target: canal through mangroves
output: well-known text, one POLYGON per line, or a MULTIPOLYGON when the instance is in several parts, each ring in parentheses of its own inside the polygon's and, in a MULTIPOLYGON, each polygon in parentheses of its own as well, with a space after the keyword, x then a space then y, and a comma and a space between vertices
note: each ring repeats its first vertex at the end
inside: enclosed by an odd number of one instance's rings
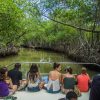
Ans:
MULTIPOLYGON (((5 66, 9 66, 7 65, 13 64, 7 68, 10 69, 12 69, 14 65, 14 64, 11 63, 20 62, 73 62, 64 56, 66 55, 60 53, 56 53, 51 51, 45 51, 41 50, 27 49, 21 48, 19 54, 15 56, 11 56, 4 58, 0 58, 0 67, 5 66)), ((73 71, 73 74, 77 74, 81 73, 81 69, 82 65, 76 64, 61 64, 62 68, 61 72, 64 73, 64 71, 65 67, 69 67, 68 66, 72 67, 73 71)), ((41 73, 49 73, 49 71, 53 69, 52 66, 52 64, 48 64, 42 63, 43 64, 38 64, 39 69, 41 73)), ((22 64, 21 71, 23 72, 23 76, 24 78, 26 77, 26 73, 27 73, 29 69, 31 64, 22 64)), ((94 71, 92 71, 88 69, 89 70, 87 70, 90 76, 92 77, 96 74, 98 73, 94 71)))

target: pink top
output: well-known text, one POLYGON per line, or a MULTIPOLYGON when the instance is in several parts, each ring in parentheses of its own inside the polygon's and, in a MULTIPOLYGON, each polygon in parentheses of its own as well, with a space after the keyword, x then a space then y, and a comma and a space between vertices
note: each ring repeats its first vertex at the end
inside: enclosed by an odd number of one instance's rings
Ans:
POLYGON ((89 88, 88 84, 90 80, 90 78, 88 74, 81 74, 77 76, 78 85, 77 85, 80 91, 83 92, 87 92, 89 88))

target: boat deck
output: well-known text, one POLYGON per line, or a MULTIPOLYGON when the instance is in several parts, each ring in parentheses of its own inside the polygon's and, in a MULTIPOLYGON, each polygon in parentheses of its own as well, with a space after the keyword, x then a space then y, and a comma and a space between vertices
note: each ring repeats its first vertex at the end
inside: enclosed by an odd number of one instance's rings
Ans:
MULTIPOLYGON (((48 93, 44 90, 40 90, 42 91, 36 92, 32 93, 34 92, 20 91, 15 93, 14 96, 17 97, 17 100, 57 100, 61 98, 64 98, 65 96, 65 95, 61 93, 53 94, 48 93)), ((85 93, 82 93, 82 96, 77 98, 79 99, 77 100, 89 100, 89 92, 85 93)))

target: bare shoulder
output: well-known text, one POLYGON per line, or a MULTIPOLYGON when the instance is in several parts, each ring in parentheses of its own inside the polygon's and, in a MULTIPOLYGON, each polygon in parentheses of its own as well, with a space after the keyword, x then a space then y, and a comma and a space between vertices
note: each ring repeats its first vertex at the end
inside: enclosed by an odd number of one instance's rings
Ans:
POLYGON ((62 77, 62 75, 59 71, 58 73, 59 77, 62 77))
POLYGON ((39 72, 36 73, 39 78, 41 76, 39 72))
POLYGON ((60 75, 65 76, 67 74, 62 74, 60 75))
POLYGON ((65 78, 66 74, 61 74, 62 78, 65 78))
POLYGON ((37 75, 39 75, 39 72, 34 73, 37 75))
POLYGON ((49 74, 50 75, 54 72, 52 71, 50 71, 49 74))
POLYGON ((63 75, 59 72, 58 71, 59 75, 63 75))
POLYGON ((49 74, 54 73, 56 72, 54 71, 50 71, 49 74))

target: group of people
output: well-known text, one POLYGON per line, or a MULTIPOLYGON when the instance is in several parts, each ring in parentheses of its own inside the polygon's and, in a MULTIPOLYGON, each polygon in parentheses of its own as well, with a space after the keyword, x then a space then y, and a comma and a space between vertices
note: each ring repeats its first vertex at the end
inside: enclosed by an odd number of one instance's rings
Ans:
MULTIPOLYGON (((7 67, 0 68, 0 97, 4 97, 15 93, 18 90, 22 89, 23 86, 23 88, 27 87, 27 90, 31 92, 36 92, 42 90, 40 89, 44 89, 49 93, 57 93, 61 91, 66 94, 66 97, 68 97, 68 95, 72 95, 73 96, 74 94, 74 100, 77 100, 77 95, 74 91, 74 90, 76 86, 78 90, 79 89, 80 92, 88 92, 89 88, 89 85, 91 82, 89 75, 87 73, 86 68, 82 68, 82 71, 80 75, 73 75, 72 73, 72 69, 71 67, 67 67, 65 70, 65 74, 63 74, 59 71, 61 71, 61 65, 57 63, 54 63, 53 66, 53 70, 49 72, 48 78, 48 82, 46 85, 44 79, 43 81, 39 71, 38 66, 36 64, 32 64, 28 72, 27 73, 27 79, 25 80, 22 79, 22 72, 20 71, 21 65, 20 63, 16 63, 14 67, 14 68, 9 71, 8 71, 7 67)), ((68 99, 71 100, 73 99, 68 99)), ((91 98, 90 100, 92 100, 91 98)))
POLYGON ((4 67, 0 68, 0 97, 4 97, 15 93, 20 85, 21 83, 22 85, 21 81, 22 83, 21 79, 22 81, 22 72, 20 71, 21 65, 22 64, 16 63, 14 69, 13 69, 9 71, 8 71, 7 67, 4 67))

